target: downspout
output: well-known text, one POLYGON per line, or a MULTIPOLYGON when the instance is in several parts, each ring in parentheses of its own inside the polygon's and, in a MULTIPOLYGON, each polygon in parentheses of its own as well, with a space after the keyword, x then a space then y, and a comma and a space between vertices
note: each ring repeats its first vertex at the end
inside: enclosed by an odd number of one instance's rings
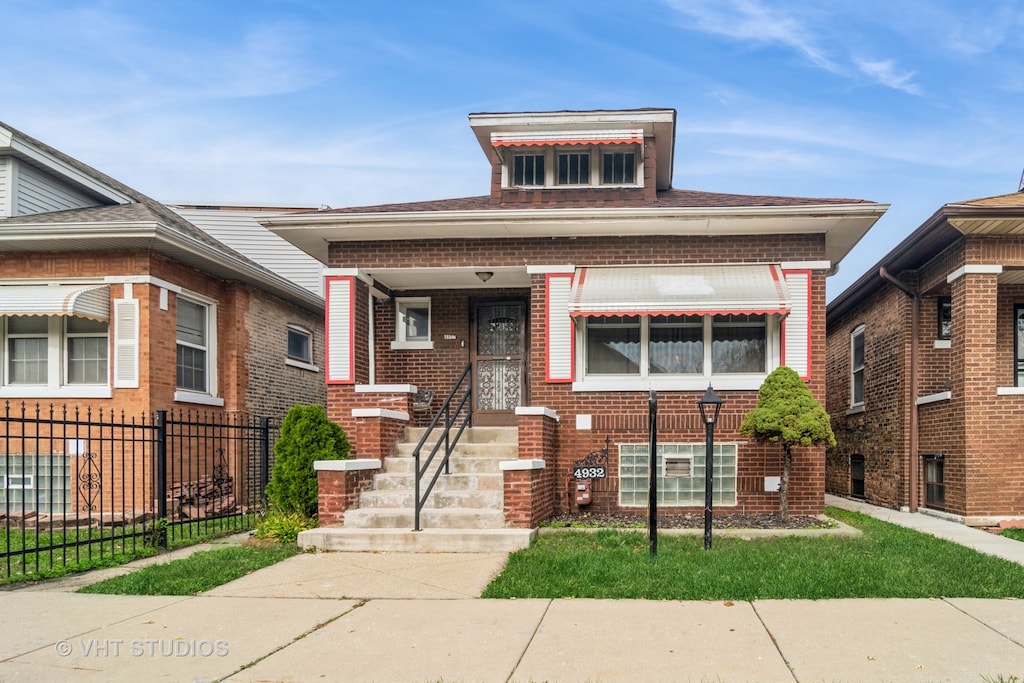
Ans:
POLYGON ((919 346, 918 342, 919 332, 919 294, 891 275, 884 267, 880 267, 879 274, 882 279, 894 285, 912 299, 912 314, 911 346, 910 355, 910 410, 908 467, 909 475, 909 511, 913 513, 917 512, 918 504, 918 443, 919 439, 918 428, 918 384, 919 346))

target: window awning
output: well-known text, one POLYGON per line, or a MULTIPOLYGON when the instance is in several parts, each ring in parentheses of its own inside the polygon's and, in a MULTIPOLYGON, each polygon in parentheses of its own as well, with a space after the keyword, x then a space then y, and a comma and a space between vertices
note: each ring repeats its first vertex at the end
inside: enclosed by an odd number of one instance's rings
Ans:
POLYGON ((110 319, 110 307, 109 286, 104 284, 88 284, 84 285, 0 285, 0 315, 9 316, 77 316, 105 322, 110 319))
POLYGON ((569 312, 574 316, 679 315, 788 314, 790 307, 780 267, 773 264, 744 265, 633 266, 629 267, 586 267, 577 269, 570 295, 569 312))
POLYGON ((491 134, 491 142, 494 147, 521 146, 585 145, 600 144, 643 144, 643 129, 628 129, 627 130, 585 131, 505 132, 495 132, 491 134))

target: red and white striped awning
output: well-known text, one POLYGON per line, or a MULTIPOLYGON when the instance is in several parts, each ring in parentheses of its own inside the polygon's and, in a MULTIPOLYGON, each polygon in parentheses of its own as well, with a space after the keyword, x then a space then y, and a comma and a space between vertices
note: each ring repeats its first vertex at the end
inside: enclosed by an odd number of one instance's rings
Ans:
POLYGON ((495 147, 522 146, 586 145, 599 144, 643 144, 643 129, 625 129, 617 130, 595 131, 591 130, 581 131, 539 131, 497 132, 491 133, 491 144, 495 147))
POLYGON ((572 316, 682 315, 771 314, 787 314, 791 309, 780 267, 774 264, 584 267, 577 269, 570 294, 569 311, 572 316))

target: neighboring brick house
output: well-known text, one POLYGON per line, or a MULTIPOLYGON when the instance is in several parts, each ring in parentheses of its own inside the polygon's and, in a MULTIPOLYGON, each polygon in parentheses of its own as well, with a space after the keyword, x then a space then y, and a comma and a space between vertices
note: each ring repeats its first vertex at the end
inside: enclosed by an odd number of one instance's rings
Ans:
POLYGON ((839 445, 827 455, 827 491, 884 506, 944 513, 971 526, 992 526, 1024 517, 1024 461, 1021 457, 1024 425, 1018 418, 1024 406, 1024 194, 1016 193, 944 205, 902 242, 827 306, 828 409, 839 445))
MULTIPOLYGON (((572 463, 610 443, 608 478, 594 481, 591 511, 644 511, 647 501, 648 391, 658 391, 659 469, 667 458, 678 475, 660 478, 660 509, 680 513, 703 507, 704 430, 696 404, 710 383, 725 402, 716 432, 715 510, 725 512, 777 512, 781 448, 752 444, 737 434, 741 418, 756 405, 758 387, 773 368, 785 363, 798 371, 821 402, 825 396, 825 278, 888 207, 864 200, 735 195, 672 189, 677 114, 671 108, 610 111, 470 114, 470 124, 491 166, 489 196, 328 210, 263 220, 268 228, 327 263, 328 413, 353 435, 357 458, 383 458, 409 415, 408 392, 430 389, 436 409, 467 365, 473 370, 475 425, 518 425, 518 454, 529 474, 524 488, 505 486, 506 525, 531 526, 546 515, 572 507, 572 463), (373 430, 363 423, 375 413, 389 423, 373 430)), ((824 449, 806 448, 797 451, 789 507, 797 515, 823 512, 824 449)))
MULTIPOLYGON (((212 415, 242 413, 279 419, 294 403, 324 403, 323 360, 323 297, 315 290, 281 276, 210 235, 165 206, 74 159, 14 129, 0 125, 0 403, 66 406, 72 411, 151 417, 155 410, 200 410, 212 415)), ((310 282, 319 280, 319 264, 303 254, 301 258, 313 271, 310 282)), ((266 232, 286 250, 297 251, 266 232)))

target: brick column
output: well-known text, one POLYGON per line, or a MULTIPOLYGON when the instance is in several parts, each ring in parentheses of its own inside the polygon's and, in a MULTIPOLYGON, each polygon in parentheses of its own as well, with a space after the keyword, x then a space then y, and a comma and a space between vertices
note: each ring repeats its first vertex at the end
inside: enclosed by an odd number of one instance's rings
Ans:
POLYGON ((361 459, 366 458, 382 460, 391 454, 396 443, 400 440, 411 417, 408 412, 381 408, 358 408, 351 410, 355 425, 353 441, 355 445, 355 457, 361 459))
POLYGON ((519 460, 501 462, 500 467, 504 474, 504 510, 506 525, 519 528, 533 528, 554 514, 554 489, 553 468, 547 465, 553 462, 557 451, 558 415, 549 409, 536 407, 517 408, 519 460))
POLYGON ((350 508, 357 507, 360 493, 372 486, 373 476, 381 469, 381 461, 373 459, 351 459, 347 460, 323 460, 314 462, 318 483, 318 526, 343 526, 345 513, 350 508))

